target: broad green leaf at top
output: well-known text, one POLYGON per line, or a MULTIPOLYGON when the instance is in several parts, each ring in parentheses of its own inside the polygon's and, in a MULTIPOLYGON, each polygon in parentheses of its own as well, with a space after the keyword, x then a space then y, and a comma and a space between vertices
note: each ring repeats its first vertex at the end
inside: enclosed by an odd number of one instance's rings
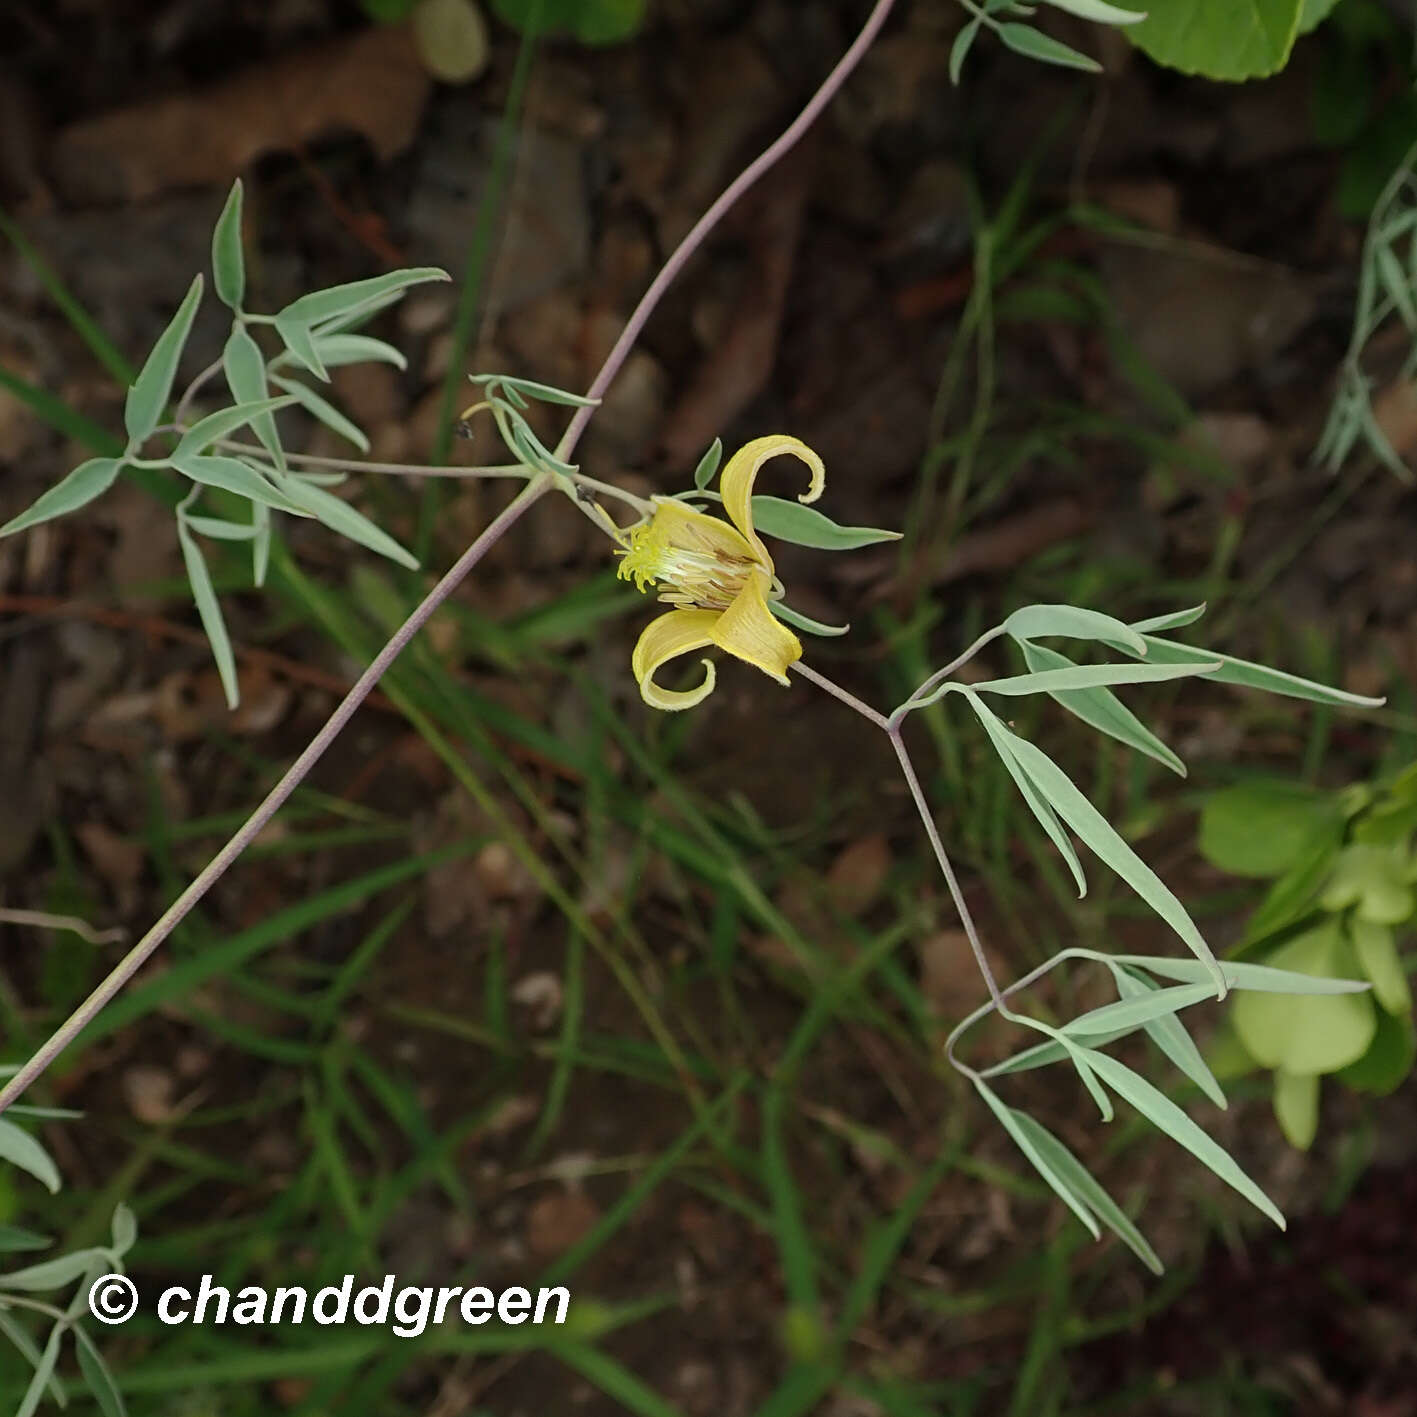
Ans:
POLYGON ((1237 81, 1268 76, 1284 67, 1299 30, 1304 0, 1148 0, 1146 19, 1123 30, 1129 39, 1156 62, 1183 72, 1217 80, 1237 81))
POLYGON ((567 32, 582 43, 596 45, 620 43, 633 37, 643 25, 648 0, 492 0, 492 9, 498 18, 520 30, 528 31, 534 26, 536 33, 567 32))

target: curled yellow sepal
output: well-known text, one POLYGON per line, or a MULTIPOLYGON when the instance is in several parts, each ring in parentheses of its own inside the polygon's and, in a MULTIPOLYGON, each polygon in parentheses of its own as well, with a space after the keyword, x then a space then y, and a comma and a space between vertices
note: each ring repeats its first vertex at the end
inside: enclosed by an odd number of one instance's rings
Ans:
POLYGON ((804 505, 819 499, 824 487, 825 471, 822 459, 802 441, 789 435, 777 434, 757 438, 744 445, 728 462, 720 477, 720 490, 726 514, 765 563, 770 567, 773 562, 754 528, 751 501, 756 478, 764 463, 774 457, 785 454, 795 456, 807 465, 811 475, 808 491, 797 498, 804 505))
POLYGON ((642 633, 633 652, 632 667, 645 703, 663 711, 685 710, 698 704, 714 689, 715 675, 713 663, 705 658, 705 677, 695 689, 681 691, 668 690, 655 683, 655 672, 666 662, 712 644, 757 668, 780 683, 787 685, 786 669, 803 655, 799 639, 770 613, 766 599, 766 578, 759 572, 754 574, 726 610, 676 609, 652 621, 642 633))

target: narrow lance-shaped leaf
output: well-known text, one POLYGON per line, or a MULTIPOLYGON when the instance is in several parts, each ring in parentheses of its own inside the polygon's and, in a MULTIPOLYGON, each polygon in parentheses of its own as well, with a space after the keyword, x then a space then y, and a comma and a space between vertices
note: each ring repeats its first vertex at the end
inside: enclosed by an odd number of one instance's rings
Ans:
POLYGON ((74 1325, 73 1330, 76 1340, 78 1361, 81 1374, 103 1413, 103 1417, 125 1417, 126 1409, 117 1385, 99 1350, 82 1326, 74 1325))
POLYGON ((901 539, 901 533, 877 528, 840 525, 814 508, 765 494, 752 497, 752 511, 755 528, 761 534, 811 548, 836 551, 855 549, 873 544, 901 539))
MULTIPOLYGON (((1228 985, 1235 989, 1277 993, 1318 994, 1363 992, 1369 988, 1368 982, 1317 976, 1263 965, 1223 960, 1219 965, 1228 985)), ((1116 964, 1135 966, 1153 974, 1186 982, 1198 982, 1209 975, 1208 967, 1194 960, 1161 956, 1122 955, 1113 957, 1116 964)))
POLYGON ((407 360, 400 350, 384 341, 360 334, 323 334, 316 332, 314 336, 315 348, 322 363, 327 369, 341 367, 360 362, 384 362, 406 371, 407 360))
POLYGON ((310 293, 300 297, 284 308, 277 317, 297 325, 308 325, 342 318, 360 310, 365 306, 401 293, 414 284, 451 279, 447 272, 437 268, 411 268, 310 293))
POLYGON ((177 523, 178 537, 199 616, 211 647, 229 709, 235 710, 239 702, 239 690, 233 650, 207 566, 198 546, 179 512, 177 523))
POLYGON ((122 458, 93 458, 82 463, 57 484, 45 492, 27 509, 0 528, 0 536, 8 536, 74 511, 100 496, 112 485, 123 465, 122 458))
POLYGON ((1017 759, 1046 799, 1098 857, 1127 882, 1147 904, 1171 926, 1219 983, 1221 976, 1217 962, 1193 921, 1172 891, 1151 870, 1077 788, 1057 764, 1030 741, 1011 734, 1008 739, 1017 759))
POLYGON ((1026 25, 1014 22, 1005 22, 996 27, 1000 38, 1009 49, 1037 61, 1090 72, 1101 72, 1101 66, 1097 61, 1026 25))
POLYGON ((1082 1203, 1067 1184, 1052 1167, 1037 1146, 1032 1134, 1018 1123, 1020 1114, 1008 1106, 980 1079, 975 1078, 975 1086, 987 1104, 1037 1172, 1072 1211, 1095 1239, 1100 1239, 1100 1231, 1089 1208, 1082 1203))
POLYGON ((1209 676, 1215 681, 1327 704, 1367 707, 1380 707, 1386 699, 1364 696, 1332 688, 1280 671, 1212 651, 1200 649, 1148 635, 1146 639, 1148 663, 1201 663, 1220 660, 1220 667, 1209 676))
POLYGON ((694 486, 700 490, 706 489, 717 473, 721 462, 723 448, 722 439, 716 436, 697 464, 693 477, 694 486))
MULTIPOLYGON (((44 1362, 43 1355, 26 1330, 12 1319, 7 1311, 0 1307, 0 1332, 21 1355, 33 1370, 38 1370, 44 1362)), ((57 1406, 63 1408, 68 1402, 67 1392, 64 1385, 51 1369, 48 1384, 49 1391, 57 1406)))
POLYGON ((55 1323, 31 1380, 16 1410, 15 1417, 33 1417, 54 1375, 66 1326, 61 1323, 55 1323))
POLYGON ((107 1251, 97 1248, 87 1248, 5 1274, 0 1274, 0 1289, 21 1292, 44 1292, 59 1289, 73 1282, 81 1276, 98 1260, 107 1260, 107 1251))
MULTIPOLYGON (((1064 709, 1090 726, 1147 755, 1184 777, 1187 770, 1180 758, 1142 723, 1133 712, 1105 687, 1071 691, 1053 691, 1052 696, 1064 709)), ((1021 648, 1030 670, 1072 668, 1072 661, 1048 647, 1022 641, 1021 648)))
POLYGON ((219 410, 201 419, 184 433, 170 457, 175 462, 200 454, 208 447, 237 429, 252 423, 257 419, 289 406, 295 401, 291 396, 263 399, 250 403, 242 402, 234 406, 219 410))
POLYGON ((1089 1060, 1104 1081, 1171 1138, 1191 1152, 1219 1177, 1275 1222, 1282 1229, 1286 1227, 1283 1215, 1269 1198, 1217 1142, 1211 1138, 1178 1106, 1141 1076, 1105 1053, 1092 1051, 1089 1060))
POLYGON ((329 528, 410 569, 417 569, 418 560, 394 539, 343 500, 319 488, 287 476, 280 476, 278 480, 281 490, 299 505, 329 528))
POLYGON ((816 621, 793 609, 780 601, 769 601, 768 605, 771 612, 788 624, 807 633, 824 637, 839 637, 849 632, 850 625, 835 626, 816 621))
MULTIPOLYGON (((1223 1109, 1228 1108, 1228 1102, 1217 1080, 1181 1021, 1171 1013, 1149 1020, 1143 1027, 1165 1056, 1217 1106, 1223 1109)), ((1108 962, 1122 998, 1133 998, 1158 990, 1160 986, 1150 979, 1114 965, 1108 962)), ((1209 984, 1190 986, 1209 989, 1209 984)))
MULTIPOLYGON (((239 404, 246 405, 266 400, 269 392, 264 358, 255 340, 243 326, 237 325, 232 331, 223 350, 223 370, 233 396, 239 404)), ((255 418, 251 426, 258 439, 271 454, 278 467, 285 468, 285 458, 273 415, 266 413, 255 418)))
POLYGON ((1075 881, 1080 898, 1086 895, 1087 883, 1079 860, 1072 844, 1053 810, 1013 751, 1011 743, 1012 738, 999 718, 972 692, 965 690, 966 697, 985 729, 999 757, 1032 812, 1067 863, 1075 881))
POLYGON ((1062 1031, 1073 1038, 1101 1034, 1115 1034, 1120 1028, 1130 1032, 1163 1015, 1173 1015, 1179 1010, 1207 999, 1214 999, 1214 987, 1208 982, 1182 985, 1147 992, 1090 1010, 1067 1023, 1062 1031))
POLYGON ((1052 636, 1098 641, 1140 656, 1146 654, 1146 645, 1141 635, 1123 622, 1100 612, 1064 604, 1034 604, 1017 609, 1004 620, 1002 628, 1017 640, 1029 640, 1052 636))
POLYGON ((970 20, 961 28, 952 44, 948 62, 948 73, 952 85, 958 86, 961 76, 964 62, 978 34, 983 19, 977 16, 970 20))
POLYGON ((304 506, 274 486, 256 469, 238 459, 224 456, 204 456, 195 455, 173 460, 173 466, 195 482, 224 489, 250 501, 298 516, 312 515, 304 506))
POLYGON ((58 1193, 61 1188, 61 1180, 56 1167, 43 1146, 29 1132, 0 1117, 0 1159, 19 1168, 38 1179, 52 1193, 58 1193))
POLYGON ((1042 0, 1046 4, 1096 23, 1111 25, 1127 25, 1136 23, 1146 18, 1146 12, 1119 8, 1100 0, 1042 0))
POLYGON ((1040 1156, 1044 1158, 1060 1181, 1100 1220, 1116 1233, 1153 1273, 1161 1274, 1165 1268, 1153 1249, 1130 1219, 1069 1149, 1030 1114, 1015 1110, 1014 1115, 1021 1131, 1028 1136, 1040 1156))
POLYGON ((233 184, 213 231, 212 248, 213 284, 218 298, 234 311, 240 311, 245 291, 245 279, 242 228, 243 183, 238 177, 233 184))
MULTIPOLYGON (((602 400, 591 398, 536 381, 505 375, 470 375, 470 382, 487 386, 499 385, 509 396, 515 394, 522 395, 541 402, 570 407, 597 407, 602 400)), ((524 402, 518 406, 526 407, 524 402)))
POLYGON ((274 327, 291 355, 310 372, 323 381, 328 382, 329 376, 322 360, 309 325, 285 314, 276 317, 274 327))
POLYGON ((971 686, 976 691, 1011 696, 1083 690, 1113 685, 1160 682, 1210 673, 1220 667, 1218 660, 1192 664, 1164 664, 1072 666, 1064 668, 1044 669, 1027 675, 977 682, 971 686))
POLYGON ((1201 619, 1206 610, 1206 603, 1197 606, 1130 623, 1130 628, 1143 635, 1187 626, 1201 619))
POLYGON ((272 377, 272 382, 282 389, 287 391, 316 419, 367 454, 370 448, 369 439, 357 425, 327 400, 307 385, 296 379, 286 379, 277 375, 272 377))
POLYGON ((125 426, 131 445, 136 446, 145 441, 157 426, 168 403, 176 373, 203 292, 203 278, 199 273, 194 279, 176 314, 153 347, 136 380, 128 392, 125 404, 125 426))

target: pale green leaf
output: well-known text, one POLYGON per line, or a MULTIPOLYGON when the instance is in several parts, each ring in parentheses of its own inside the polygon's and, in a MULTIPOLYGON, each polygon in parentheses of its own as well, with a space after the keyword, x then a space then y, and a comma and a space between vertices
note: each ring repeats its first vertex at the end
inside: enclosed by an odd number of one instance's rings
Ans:
POLYGON ((1003 623, 1003 629, 1018 641, 1054 636, 1096 641, 1142 656, 1146 654, 1146 645, 1140 634, 1129 626, 1113 617, 1084 608, 1058 604, 1033 604, 1016 609, 1003 623))
POLYGON ((1178 898, 1141 859, 1053 761, 1028 740, 1009 733, 1010 748, 1037 788, 1059 815, 1104 863, 1120 876, 1174 930, 1212 973, 1218 975, 1218 966, 1208 946, 1178 898))
POLYGON ((0 1159, 19 1168, 39 1180, 52 1193, 58 1193, 62 1183, 56 1167, 43 1146, 30 1133, 0 1117, 0 1159))
MULTIPOLYGON (((38 1370, 44 1361, 43 1355, 26 1330, 10 1316, 6 1310, 0 1307, 0 1332, 24 1358, 32 1370, 38 1370)), ((49 1391, 57 1406, 63 1408, 67 1403, 67 1392, 64 1385, 51 1369, 48 1385, 49 1391)))
POLYGON ((717 473, 722 459, 723 446, 721 438, 716 437, 698 462, 693 477, 694 486, 700 490, 706 489, 717 473))
POLYGON ((1011 696, 1093 689, 1113 685, 1161 682, 1210 672, 1219 666, 1218 661, 1196 664, 1166 665, 1141 664, 1134 666, 1120 665, 1072 666, 1040 670, 1026 675, 976 682, 971 686, 975 691, 1011 696))
POLYGON ((1106 25, 1128 25, 1137 23, 1146 18, 1145 12, 1120 8, 1100 0, 1042 0, 1047 4, 1087 20, 1106 25))
POLYGON ((342 499, 311 484, 283 475, 279 480, 279 485, 289 498, 334 531, 410 569, 418 569, 418 560, 394 539, 342 499))
POLYGON ((329 375, 321 358, 310 325, 283 314, 275 318, 274 328, 295 360, 324 382, 329 382, 329 375))
POLYGON ((180 514, 177 521, 178 537, 198 613, 209 642, 229 708, 234 710, 239 702, 239 690, 234 655, 223 617, 206 563, 195 540, 185 524, 185 520, 180 514))
POLYGON ((824 637, 839 637, 849 632, 850 625, 835 626, 822 623, 810 618, 779 601, 768 601, 769 609, 787 624, 811 634, 824 637))
POLYGON ((53 1243, 52 1239, 10 1224, 0 1223, 0 1253, 10 1253, 47 1248, 53 1243))
MULTIPOLYGON (((1146 1031, 1164 1055, 1218 1107, 1224 1109, 1229 1105, 1218 1081, 1183 1024, 1172 1014, 1158 1017, 1145 1024, 1146 1031)), ((1147 992, 1159 990, 1159 986, 1148 978, 1113 965, 1112 970, 1120 995, 1124 998, 1136 997, 1147 992)), ((1192 986, 1210 988, 1209 984, 1192 986)))
POLYGON ((1174 1015, 1178 1010, 1208 999, 1215 1000, 1215 989, 1208 983, 1181 985, 1149 991, 1093 1009, 1077 1017, 1064 1026, 1062 1032, 1074 1038, 1105 1034, 1115 1037, 1122 1032, 1130 1032, 1163 1015, 1174 1015))
POLYGON ((952 85, 958 86, 964 62, 978 34, 982 21, 980 17, 976 16, 963 26, 956 36, 952 44, 948 62, 948 72, 952 85))
POLYGON ((327 400, 301 381, 273 375, 272 382, 292 395, 316 419, 367 454, 370 448, 369 440, 360 428, 327 400))
MULTIPOLYGON (((223 350, 223 371, 232 394, 238 405, 247 405, 267 400, 269 392, 264 357, 254 339, 244 327, 237 325, 232 330, 223 350)), ((273 415, 264 413, 252 422, 252 429, 263 446, 270 452, 278 467, 285 467, 284 454, 273 415)))
POLYGON ((755 529, 761 534, 811 548, 838 551, 860 548, 868 545, 900 539, 901 533, 870 527, 840 526, 815 508, 765 494, 752 497, 752 511, 755 529))
POLYGON ((1105 1053, 1092 1051, 1089 1061, 1105 1082, 1161 1130, 1194 1155, 1213 1172, 1283 1229, 1285 1218, 1275 1205, 1219 1144, 1212 1139, 1178 1106, 1140 1075, 1105 1053))
POLYGON ((57 1322, 52 1329, 40 1360, 16 1410, 15 1417, 33 1417, 44 1395, 45 1389, 51 1385, 59 1356, 65 1325, 57 1322))
POLYGON ((1130 1219, 1069 1149, 1040 1123, 1027 1113, 1015 1110, 1013 1114, 1020 1129, 1030 1140, 1038 1153, 1050 1167, 1054 1175, 1100 1220, 1116 1233, 1153 1273, 1162 1274, 1164 1267, 1153 1249, 1130 1219))
POLYGON ((1000 759, 1014 781, 1029 808, 1067 863, 1075 881, 1080 898, 1086 895, 1087 884, 1080 862, 1072 844, 1053 810, 1013 751, 1011 740, 1013 736, 1005 728, 1001 720, 974 694, 966 692, 966 697, 985 729, 1000 759))
POLYGON ((112 1247, 116 1255, 121 1257, 131 1249, 137 1238, 137 1222, 133 1210, 125 1203, 119 1203, 115 1208, 111 1222, 112 1247))
POLYGON ((298 327, 345 318, 376 302, 384 302, 415 284, 451 280, 447 272, 436 268, 410 268, 302 295, 278 313, 277 319, 298 327))
MULTIPOLYGON (((1131 710, 1106 688, 1052 693, 1052 697, 1070 713, 1092 727, 1149 756, 1184 777, 1187 771, 1179 757, 1141 722, 1131 710)), ((1022 640, 1021 649, 1031 670, 1070 668, 1073 662, 1048 647, 1022 640)))
POLYGON ((212 244, 212 261, 215 292, 220 300, 234 311, 240 311, 245 291, 245 276, 242 234, 243 183, 238 177, 232 187, 213 231, 212 244))
POLYGON ((82 463, 57 484, 45 492, 27 509, 0 528, 0 536, 8 536, 74 511, 103 494, 113 483, 124 464, 122 458, 93 458, 82 463))
POLYGON ((384 362, 406 371, 407 360, 400 350, 384 341, 372 337, 356 334, 325 334, 317 332, 314 336, 315 347, 322 364, 328 369, 363 362, 384 362))
POLYGON ((1197 606, 1135 622, 1129 627, 1140 634, 1155 633, 1187 626, 1201 619, 1206 610, 1206 603, 1197 606))
POLYGON ((252 524, 245 524, 189 513, 185 518, 187 524, 193 532, 209 538, 230 541, 243 541, 252 540, 256 534, 256 527, 252 524))
POLYGON ((982 1079, 975 1078, 975 1085, 987 1104, 1037 1172, 1074 1213, 1095 1239, 1100 1239, 1100 1231, 1090 1209, 1082 1203, 1036 1145, 1033 1134, 1020 1124, 1019 1118, 1022 1114, 1004 1104, 982 1079))
POLYGON ((143 443, 159 423, 169 400, 177 369, 203 292, 203 278, 199 273, 194 279, 176 314, 154 345, 137 378, 128 391, 125 404, 125 427, 132 447, 143 443))
POLYGON ((234 457, 193 455, 173 460, 173 467, 195 482, 224 489, 249 500, 297 516, 309 515, 302 505, 274 486, 256 469, 234 457))
MULTIPOLYGON (((1219 966, 1229 987, 1237 990, 1284 994, 1346 994, 1367 992, 1368 983, 1348 978, 1323 978, 1284 968, 1224 960, 1219 966)), ((1148 972, 1184 982, 1198 982, 1210 976, 1209 968, 1198 961, 1175 957, 1123 955, 1113 957, 1116 963, 1135 966, 1148 972)))
POLYGON ((21 1292, 43 1292, 62 1288, 83 1276, 96 1261, 107 1259, 106 1251, 96 1248, 87 1248, 5 1274, 0 1274, 0 1289, 21 1292))
POLYGON ((1003 43, 1011 50, 1039 62, 1091 72, 1101 72, 1101 65, 1095 60, 1029 26, 1014 22, 997 24, 996 30, 1003 43))
POLYGON ((203 450, 234 431, 295 402, 294 397, 264 398, 252 403, 242 402, 234 406, 219 410, 201 419, 184 433, 170 456, 171 460, 176 464, 201 454, 203 450))
POLYGON ((1145 657, 1149 663, 1198 663, 1219 660, 1222 666, 1210 675, 1212 681, 1265 690, 1269 692, 1326 704, 1366 707, 1380 707, 1386 699, 1363 696, 1336 689, 1214 651, 1204 650, 1148 635, 1146 639, 1147 651, 1145 657))
POLYGON ((101 1353, 82 1326, 76 1324, 73 1329, 76 1339, 79 1368, 87 1386, 98 1403, 104 1417, 125 1417, 126 1410, 122 1397, 101 1353))

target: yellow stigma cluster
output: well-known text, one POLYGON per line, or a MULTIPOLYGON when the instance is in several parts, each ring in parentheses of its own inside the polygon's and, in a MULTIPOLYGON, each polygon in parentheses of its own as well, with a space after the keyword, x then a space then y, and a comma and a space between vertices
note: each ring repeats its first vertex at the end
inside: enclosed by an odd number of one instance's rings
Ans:
POLYGON ((686 517, 667 517, 658 513, 630 531, 617 573, 621 579, 632 580, 642 592, 652 583, 660 586, 659 599, 665 603, 717 610, 725 609, 740 592, 755 561, 724 548, 686 517))

